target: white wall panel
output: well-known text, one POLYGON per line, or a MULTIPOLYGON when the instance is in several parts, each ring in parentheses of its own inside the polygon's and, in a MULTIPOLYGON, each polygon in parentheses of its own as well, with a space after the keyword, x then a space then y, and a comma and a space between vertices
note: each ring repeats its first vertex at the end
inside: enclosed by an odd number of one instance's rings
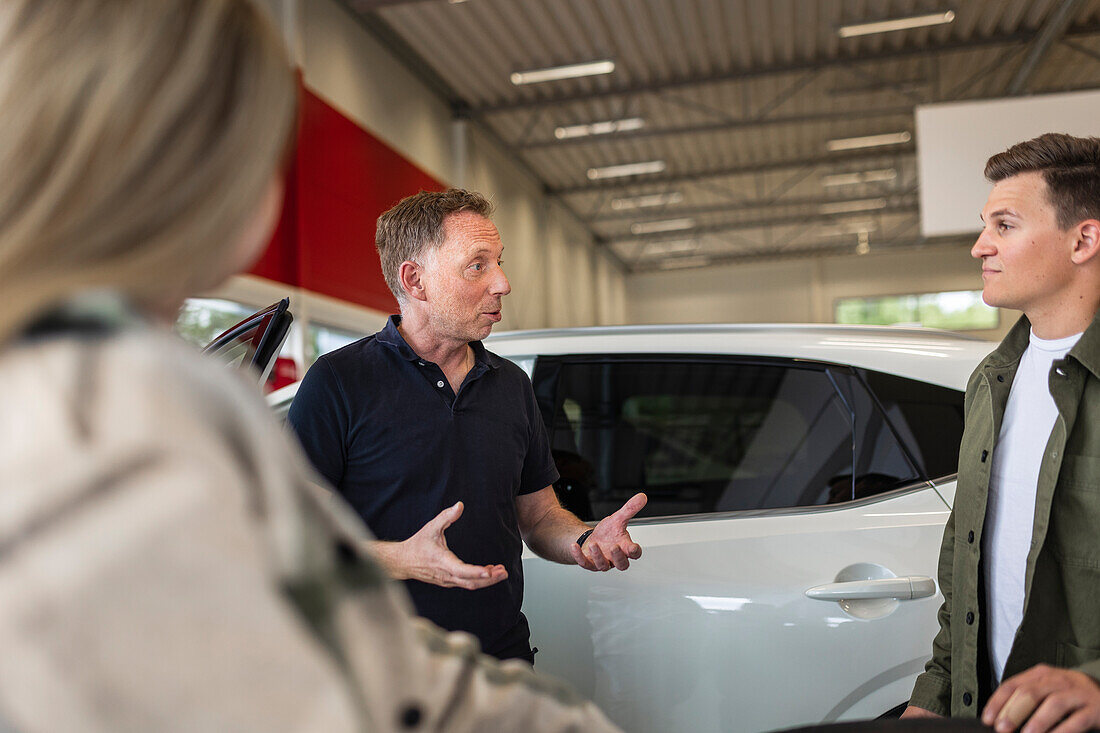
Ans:
POLYGON ((930 236, 977 232, 981 227, 979 217, 991 187, 984 177, 984 167, 988 158, 1015 144, 1048 132, 1066 133, 1081 136, 1100 136, 1100 90, 1068 94, 1035 95, 1029 97, 919 106, 915 109, 920 182, 921 229, 925 236, 930 236))
MULTIPOLYGON (((980 267, 965 247, 932 247, 922 250, 804 260, 766 262, 631 276, 627 281, 628 321, 634 323, 716 322, 832 322, 835 303, 839 298, 981 289, 980 267)), ((1014 311, 1002 311, 999 329, 974 334, 986 338, 999 339, 1020 315, 1014 311)))

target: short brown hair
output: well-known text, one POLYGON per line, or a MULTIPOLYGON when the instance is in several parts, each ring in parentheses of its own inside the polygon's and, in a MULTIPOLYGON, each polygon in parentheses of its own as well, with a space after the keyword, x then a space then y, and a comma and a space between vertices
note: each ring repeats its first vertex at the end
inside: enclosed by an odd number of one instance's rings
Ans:
POLYGON ((444 222, 447 216, 465 211, 474 213, 488 219, 492 215, 493 205, 479 193, 457 188, 450 188, 442 192, 422 191, 404 199, 378 217, 376 231, 376 243, 385 280, 399 302, 403 302, 406 298, 399 281, 400 264, 407 260, 414 261, 423 254, 428 247, 437 248, 444 242, 444 222))
POLYGON ((1054 206, 1059 227, 1065 230, 1086 219, 1100 219, 1100 138, 1094 137, 1081 138, 1059 133, 1049 133, 1015 145, 991 158, 986 162, 985 177, 995 183, 1016 175, 1029 172, 1040 172, 1048 187, 1050 201, 1054 206))

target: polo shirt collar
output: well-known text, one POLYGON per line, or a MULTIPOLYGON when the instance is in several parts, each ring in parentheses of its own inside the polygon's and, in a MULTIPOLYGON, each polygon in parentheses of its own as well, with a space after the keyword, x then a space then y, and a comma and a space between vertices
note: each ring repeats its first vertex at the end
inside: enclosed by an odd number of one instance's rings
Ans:
MULTIPOLYGON (((377 335, 377 340, 393 349, 408 361, 420 361, 421 357, 408 345, 398 328, 401 321, 401 315, 391 315, 388 319, 386 325, 377 335)), ((488 351, 480 341, 474 341, 469 343, 475 356, 475 364, 483 364, 487 367, 494 369, 500 368, 501 359, 488 351)))

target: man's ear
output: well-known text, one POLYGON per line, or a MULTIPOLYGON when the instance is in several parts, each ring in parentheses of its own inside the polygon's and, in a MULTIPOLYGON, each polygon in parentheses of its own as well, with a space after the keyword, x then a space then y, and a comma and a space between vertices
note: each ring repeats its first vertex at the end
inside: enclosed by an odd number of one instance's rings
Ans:
POLYGON ((408 297, 415 300, 426 301, 426 295, 422 279, 422 267, 418 264, 412 261, 406 260, 399 267, 399 282, 403 290, 408 297))
POLYGON ((1079 223, 1075 228, 1076 239, 1071 259, 1076 264, 1084 264, 1093 260, 1100 254, 1100 221, 1093 219, 1088 219, 1079 223))

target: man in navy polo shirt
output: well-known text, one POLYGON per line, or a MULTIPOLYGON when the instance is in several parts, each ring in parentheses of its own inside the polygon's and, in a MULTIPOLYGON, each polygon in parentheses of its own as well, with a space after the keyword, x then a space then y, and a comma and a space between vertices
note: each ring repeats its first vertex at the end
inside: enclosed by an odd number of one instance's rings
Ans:
POLYGON ((465 630, 477 636, 488 655, 533 661, 527 620, 522 613, 522 541, 543 558, 592 570, 624 569, 642 553, 627 531, 627 523, 647 502, 640 493, 592 529, 559 505, 551 485, 559 477, 529 379, 519 367, 487 351, 481 343, 501 317, 501 302, 511 289, 501 266, 503 243, 490 217, 492 205, 479 194, 452 188, 443 192, 423 192, 404 199, 378 219, 376 241, 386 281, 398 300, 401 316, 392 316, 382 331, 320 358, 304 378, 288 417, 316 468, 357 511, 378 539, 371 547, 392 576, 405 581, 419 614, 448 630, 465 630))

